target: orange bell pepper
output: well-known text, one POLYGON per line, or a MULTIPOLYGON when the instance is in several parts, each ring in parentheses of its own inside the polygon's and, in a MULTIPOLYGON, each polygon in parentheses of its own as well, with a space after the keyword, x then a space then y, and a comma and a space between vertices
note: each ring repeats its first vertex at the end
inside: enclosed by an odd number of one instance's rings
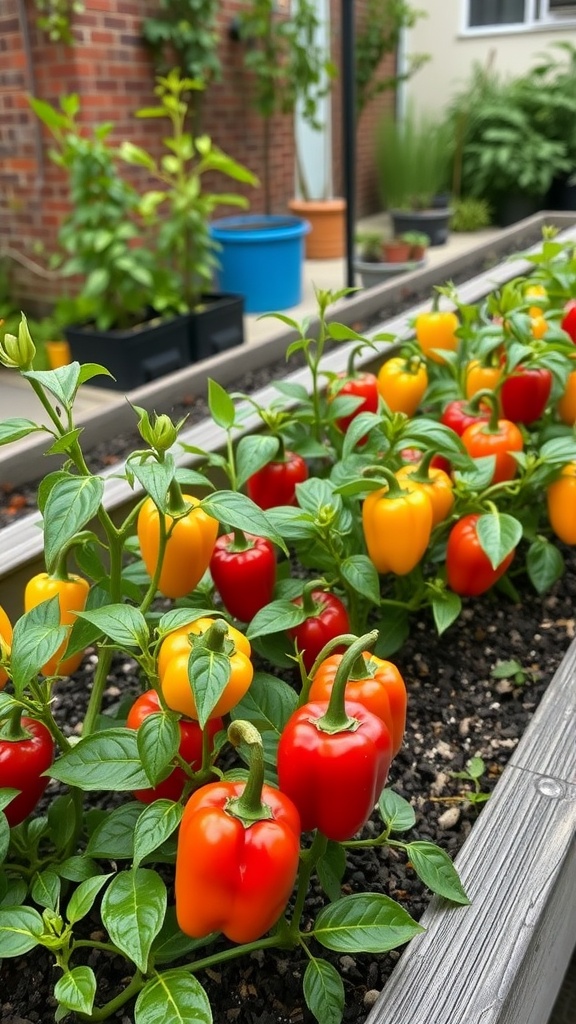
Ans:
POLYGON ((576 545, 576 462, 571 462, 562 469, 560 476, 549 485, 546 492, 548 516, 551 528, 556 536, 567 545, 576 545))
MULTIPOLYGON (((384 722, 387 726, 392 739, 392 757, 396 756, 401 746, 405 730, 407 701, 407 692, 403 677, 398 669, 392 662, 382 659, 365 650, 349 672, 345 690, 345 700, 361 704, 384 722)), ((322 661, 314 675, 308 696, 310 702, 329 701, 338 668, 344 656, 340 653, 335 653, 322 661)))

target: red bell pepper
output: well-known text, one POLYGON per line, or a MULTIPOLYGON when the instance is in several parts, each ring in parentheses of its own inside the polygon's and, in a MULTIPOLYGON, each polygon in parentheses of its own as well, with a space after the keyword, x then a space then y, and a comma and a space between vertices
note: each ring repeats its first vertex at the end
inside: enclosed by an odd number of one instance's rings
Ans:
POLYGON ((465 429, 472 424, 479 422, 488 422, 489 418, 489 412, 479 409, 473 412, 467 399, 459 399, 451 401, 447 404, 440 418, 440 422, 454 431, 461 438, 465 429))
POLYGON ((295 488, 297 484, 305 481, 308 477, 308 468, 304 459, 296 453, 286 450, 283 459, 273 461, 267 464, 247 479, 247 495, 263 510, 279 506, 296 504, 296 495, 295 488))
POLYGON ((295 711, 289 719, 280 737, 277 756, 279 788, 292 799, 300 813, 303 832, 316 829, 333 841, 345 841, 357 833, 369 818, 386 782, 392 755, 392 740, 385 722, 357 702, 345 700, 345 691, 352 667, 360 653, 375 642, 377 635, 376 631, 353 641, 338 666, 329 701, 307 702, 295 711))
POLYGON ((576 299, 570 299, 564 307, 564 314, 560 326, 570 337, 572 341, 576 344, 576 299))
POLYGON ((298 811, 290 799, 277 789, 263 784, 264 770, 262 743, 258 730, 250 723, 235 721, 229 728, 228 736, 234 744, 244 740, 250 747, 250 768, 248 781, 221 781, 206 785, 195 792, 186 805, 179 831, 175 879, 175 898, 178 924, 184 933, 195 938, 201 938, 215 931, 222 931, 232 942, 245 943, 258 939, 274 925, 286 907, 297 875, 300 850, 300 824, 298 811))
POLYGON ((543 415, 550 396, 553 382, 552 373, 545 367, 533 367, 518 365, 510 376, 505 379, 501 387, 500 396, 503 415, 512 422, 528 425, 536 421, 543 415))
POLYGON ((495 456, 495 465, 492 484, 513 479, 519 467, 512 453, 523 450, 524 444, 522 433, 516 424, 505 418, 498 418, 498 397, 491 391, 480 391, 472 401, 473 409, 480 399, 492 406, 489 422, 473 423, 464 430, 462 441, 471 458, 495 456))
POLYGON ((368 372, 356 374, 347 379, 344 384, 338 386, 336 395, 349 395, 363 399, 354 412, 335 420, 336 425, 341 432, 345 433, 350 424, 360 413, 368 412, 377 413, 379 402, 378 382, 375 375, 368 372))
POLYGON ((299 651, 302 652, 305 669, 309 672, 324 646, 331 640, 341 635, 350 633, 350 624, 347 609, 340 599, 334 595, 318 588, 318 581, 313 581, 304 587, 303 595, 293 599, 293 604, 302 606, 307 616, 304 622, 288 631, 290 636, 295 642, 299 651))
POLYGON ((48 729, 42 722, 26 717, 22 717, 19 709, 15 714, 7 719, 0 731, 0 788, 14 788, 21 791, 4 809, 4 813, 11 827, 18 825, 32 812, 47 786, 49 779, 44 773, 52 764, 54 757, 54 742, 48 729))
MULTIPOLYGON (((183 719, 179 721, 180 740, 178 754, 194 771, 201 767, 203 750, 204 735, 211 751, 215 735, 225 727, 221 718, 214 718, 207 721, 204 731, 197 721, 183 719)), ((160 798, 176 801, 180 800, 189 777, 184 768, 178 764, 168 776, 154 787, 135 791, 134 796, 143 803, 150 803, 160 798)), ((158 694, 153 688, 138 697, 128 712, 126 723, 127 727, 137 730, 148 716, 162 712, 158 694)))
POLYGON ((477 596, 485 592, 506 572, 513 560, 516 551, 511 551, 495 569, 480 544, 477 532, 477 524, 480 514, 469 514, 460 519, 453 527, 449 535, 446 553, 447 581, 451 590, 462 596, 477 596))
POLYGON ((276 578, 276 562, 273 544, 267 539, 237 531, 218 537, 210 562, 210 571, 225 608, 233 616, 243 622, 249 622, 259 610, 271 602, 276 578))

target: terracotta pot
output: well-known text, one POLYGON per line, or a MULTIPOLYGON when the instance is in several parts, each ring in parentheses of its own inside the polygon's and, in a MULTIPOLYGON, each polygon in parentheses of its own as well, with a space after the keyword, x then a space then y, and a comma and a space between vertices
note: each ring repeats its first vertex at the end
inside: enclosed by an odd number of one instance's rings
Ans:
POLYGON ((289 207, 292 213, 303 218, 311 224, 311 230, 306 239, 306 248, 305 255, 306 259, 332 259, 341 258, 345 252, 345 227, 346 201, 342 197, 328 200, 309 201, 294 199, 289 202, 289 207))
POLYGON ((426 250, 426 246, 422 245, 412 245, 410 249, 410 260, 420 261, 425 258, 426 250))
POLYGON ((382 248, 383 258, 384 262, 395 263, 403 263, 408 262, 411 257, 411 248, 410 244, 401 240, 391 240, 393 241, 383 243, 382 248))

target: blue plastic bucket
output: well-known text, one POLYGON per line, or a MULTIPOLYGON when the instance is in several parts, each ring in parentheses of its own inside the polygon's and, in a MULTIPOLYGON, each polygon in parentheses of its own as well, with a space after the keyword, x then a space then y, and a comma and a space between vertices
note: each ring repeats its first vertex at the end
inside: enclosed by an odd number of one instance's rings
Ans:
POLYGON ((246 313, 260 313, 286 309, 299 304, 302 299, 302 273, 304 257, 304 240, 310 229, 309 223, 299 217, 274 215, 249 215, 217 219, 210 226, 211 235, 220 247, 217 256, 220 266, 216 273, 216 286, 218 291, 244 296, 244 308, 246 313))

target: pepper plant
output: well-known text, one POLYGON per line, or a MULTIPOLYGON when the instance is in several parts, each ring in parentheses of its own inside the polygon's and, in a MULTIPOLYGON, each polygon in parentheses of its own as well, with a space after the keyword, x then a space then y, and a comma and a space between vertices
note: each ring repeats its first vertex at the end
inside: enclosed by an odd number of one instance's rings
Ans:
POLYGON ((12 624, 0 614, 0 749, 6 754, 0 774, 0 957, 17 956, 43 944, 56 957, 58 1020, 72 1012, 96 1022, 132 1002, 136 1024, 166 1017, 166 1004, 211 1019, 201 973, 237 956, 274 947, 305 950, 304 1000, 319 1022, 343 1017, 343 985, 327 954, 391 949, 421 929, 385 892, 343 894, 347 851, 361 847, 402 849, 426 885, 459 904, 467 899, 448 856, 432 844, 396 838, 414 824, 413 811, 385 783, 404 730, 407 688, 388 657, 401 646, 416 616, 431 615, 440 634, 451 627, 464 606, 497 588, 515 600, 517 574, 543 593, 563 572, 562 544, 576 544, 573 513, 576 472, 575 415, 566 407, 576 351, 565 322, 576 286, 575 248, 547 237, 533 261, 536 279, 519 278, 474 307, 461 304, 451 284, 440 295, 453 305, 450 340, 403 336, 392 352, 326 317, 331 293, 320 294, 321 334, 314 339, 305 323, 295 344, 310 370, 311 391, 283 385, 271 411, 210 381, 209 409, 222 434, 221 452, 189 451, 195 466, 179 467, 176 456, 182 424, 135 408, 142 447, 130 455, 122 472, 135 491, 133 506, 118 524, 105 508, 102 479, 88 470, 72 408, 79 387, 105 368, 75 364, 52 371, 33 370, 34 346, 25 321, 0 344, 0 360, 27 379, 47 413, 48 426, 17 418, 0 425, 2 444, 42 430, 64 464, 43 481, 37 497, 43 520, 46 576, 34 582, 27 610, 12 624), (98 662, 79 739, 55 713, 53 698, 64 665, 90 647, 98 662), (321 367, 328 344, 372 347, 378 400, 371 409, 321 367), (103 714, 106 681, 115 654, 129 656, 139 667, 143 688, 129 708, 103 714), (110 1002, 102 1002, 86 949, 126 959, 126 985, 110 1002), (284 476, 293 455, 305 470, 274 494, 248 486, 267 466, 284 476), (84 939, 83 920, 99 906, 104 939, 84 939), (313 917, 306 907, 312 878, 327 899, 313 917), (115 793, 111 811, 90 807, 91 795, 115 793), (381 826, 378 835, 362 832, 376 804, 381 826), (544 403, 534 366, 549 373, 544 403), (215 490, 210 472, 222 470, 229 487, 215 490), (86 582, 70 604, 66 596, 77 575, 86 582), (240 835, 244 872, 229 853, 240 835), (509 392, 526 387, 517 417, 509 392), (265 431, 252 436, 250 415, 265 431), (266 872, 256 849, 270 853, 266 872), (176 905, 167 901, 175 877, 176 905), (421 390, 414 408, 414 376, 421 390))
MULTIPOLYGON (((17 417, 0 426, 2 444, 39 431, 46 435, 50 452, 62 455, 62 468, 48 474, 37 495, 43 523, 46 572, 30 582, 25 613, 12 624, 2 611, 0 625, 0 959, 10 959, 44 947, 55 958, 56 1019, 105 1020, 126 1005, 138 1024, 171 1016, 212 1018, 202 972, 259 949, 305 950, 304 999, 318 1021, 342 1019, 345 989, 337 970, 322 952, 353 953, 367 948, 383 952, 407 942, 423 928, 385 892, 345 894, 346 851, 358 844, 404 851, 425 885, 460 905, 469 902, 449 857, 434 844, 397 838, 415 823, 412 808, 385 785, 393 755, 401 744, 406 707, 405 683, 371 654, 379 632, 351 633, 344 615, 319 639, 309 671, 303 657, 312 650, 306 638, 294 648, 295 679, 283 680, 255 661, 249 637, 205 582, 210 564, 217 565, 217 535, 228 537, 226 555, 246 552, 253 536, 286 557, 290 547, 268 514, 237 487, 217 490, 201 470, 179 468, 174 454, 182 424, 134 407, 142 446, 128 457, 122 473, 135 492, 133 506, 116 522, 105 507, 103 480, 88 469, 73 407, 80 385, 107 371, 97 364, 73 364, 46 372, 33 369, 34 345, 23 316, 18 335, 6 334, 0 346, 0 361, 26 378, 47 413, 47 426, 17 417), (96 653, 96 668, 79 735, 57 713, 54 700, 61 679, 88 647, 96 653), (138 664, 143 692, 111 711, 103 701, 114 655, 128 656, 138 664), (123 988, 106 1002, 99 992, 98 959, 113 954, 125 960, 123 988), (327 697, 318 699, 310 689, 326 661, 338 657, 327 697), (307 899, 313 878, 325 897, 311 919, 307 899), (381 826, 366 839, 361 831, 376 807, 381 826), (86 936, 87 919, 97 914, 102 937, 86 936), (363 704, 372 679, 380 694, 377 703, 363 704), (308 748, 309 764, 304 778, 296 751, 308 748), (342 752, 347 771, 332 773, 342 752), (358 687, 350 701, 348 682, 358 687)), ((308 610, 321 615, 335 604, 322 578, 292 594, 293 626, 310 625, 308 610)))

